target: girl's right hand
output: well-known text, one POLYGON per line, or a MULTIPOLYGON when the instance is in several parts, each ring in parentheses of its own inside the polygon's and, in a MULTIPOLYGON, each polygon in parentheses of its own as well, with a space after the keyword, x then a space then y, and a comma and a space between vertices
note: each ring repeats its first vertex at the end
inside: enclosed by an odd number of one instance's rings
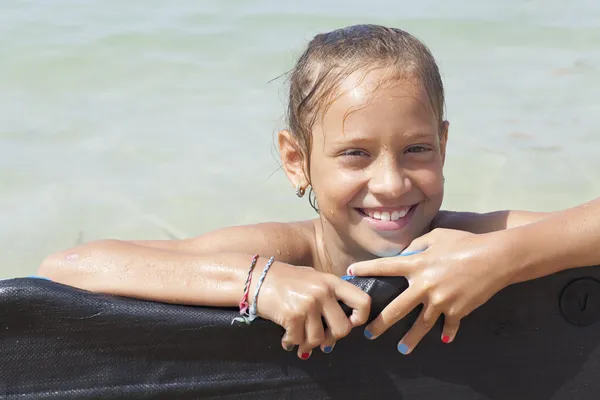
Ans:
POLYGON ((257 316, 273 321, 287 330, 282 339, 282 345, 285 350, 292 351, 298 344, 298 356, 302 359, 307 359, 314 348, 320 346, 323 352, 328 353, 332 351, 337 340, 348 335, 352 328, 365 324, 369 317, 371 302, 370 296, 355 286, 334 275, 316 271, 309 267, 299 267, 281 263, 275 263, 267 275, 257 301, 257 316), (339 304, 338 300, 354 310, 348 318, 339 304), (326 321, 327 329, 323 327, 322 318, 326 321))

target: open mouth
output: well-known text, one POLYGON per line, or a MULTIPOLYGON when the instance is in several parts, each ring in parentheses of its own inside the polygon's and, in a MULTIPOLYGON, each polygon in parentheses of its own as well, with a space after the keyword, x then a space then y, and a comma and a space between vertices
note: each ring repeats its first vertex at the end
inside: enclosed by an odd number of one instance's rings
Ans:
POLYGON ((395 230, 402 228, 408 223, 418 204, 416 204, 409 206, 405 206, 385 208, 357 208, 358 213, 362 215, 375 229, 384 231, 395 230))
POLYGON ((387 211, 383 211, 372 209, 358 209, 362 214, 369 217, 373 219, 384 221, 396 221, 406 216, 413 206, 403 207, 394 209, 387 211))

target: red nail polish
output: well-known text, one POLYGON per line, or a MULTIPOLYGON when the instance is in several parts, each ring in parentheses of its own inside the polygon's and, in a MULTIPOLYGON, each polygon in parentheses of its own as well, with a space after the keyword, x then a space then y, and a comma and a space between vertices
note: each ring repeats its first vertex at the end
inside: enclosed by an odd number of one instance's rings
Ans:
POLYGON ((309 358, 310 354, 311 353, 302 353, 301 355, 301 359, 305 360, 309 358))
POLYGON ((348 269, 348 275, 353 275, 352 269, 348 269))
POLYGON ((442 338, 443 343, 449 343, 450 341, 450 337, 446 335, 445 334, 442 338))

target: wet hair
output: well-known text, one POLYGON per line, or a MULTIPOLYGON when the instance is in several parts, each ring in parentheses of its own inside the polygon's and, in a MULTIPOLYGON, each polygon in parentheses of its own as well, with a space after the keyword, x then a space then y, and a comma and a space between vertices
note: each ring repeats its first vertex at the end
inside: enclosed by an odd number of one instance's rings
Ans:
MULTIPOLYGON (((391 70, 385 80, 390 83, 397 79, 407 78, 416 79, 425 89, 429 99, 431 108, 442 127, 444 102, 444 88, 436 62, 429 49, 419 40, 403 30, 376 25, 355 25, 316 35, 310 42, 290 73, 289 94, 287 114, 287 125, 305 159, 307 177, 310 183, 310 168, 309 163, 312 139, 311 131, 320 116, 322 118, 333 101, 342 82, 353 73, 359 71, 365 74, 375 69, 384 68, 391 70)), ((318 212, 314 194, 311 187, 309 198, 312 207, 318 212)))

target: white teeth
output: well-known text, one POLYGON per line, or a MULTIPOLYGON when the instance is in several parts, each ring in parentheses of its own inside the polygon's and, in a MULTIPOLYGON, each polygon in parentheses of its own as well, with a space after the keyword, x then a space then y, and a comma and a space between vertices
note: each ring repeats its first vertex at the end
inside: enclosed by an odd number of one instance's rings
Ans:
POLYGON ((397 211, 396 210, 393 214, 394 216, 393 220, 395 220, 399 219, 403 217, 408 213, 409 209, 410 208, 404 208, 404 209, 397 211))
POLYGON ((386 212, 374 211, 365 210, 368 216, 374 219, 385 221, 396 221, 403 217, 407 214, 411 207, 407 207, 391 212, 386 212))

